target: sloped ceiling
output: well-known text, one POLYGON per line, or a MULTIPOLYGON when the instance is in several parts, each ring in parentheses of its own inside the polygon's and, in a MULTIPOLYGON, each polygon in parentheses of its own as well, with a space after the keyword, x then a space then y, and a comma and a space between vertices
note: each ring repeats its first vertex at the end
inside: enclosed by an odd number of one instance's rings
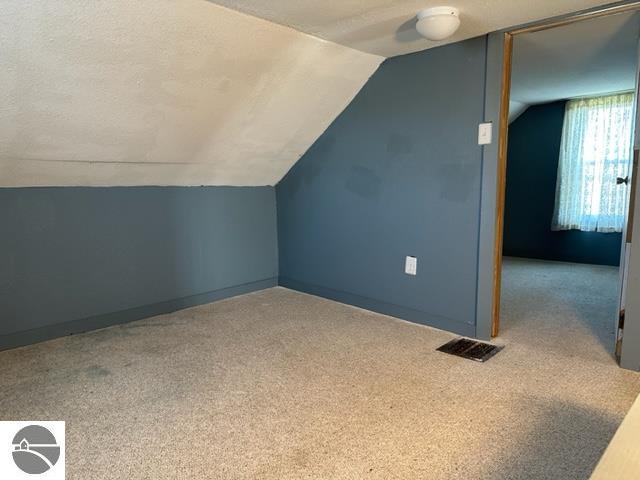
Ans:
POLYGON ((274 22, 290 26, 298 30, 363 51, 389 57, 412 52, 481 35, 509 27, 610 3, 602 0, 323 0, 211 0, 218 4, 225 5, 274 22), (420 37, 415 30, 415 15, 420 9, 442 5, 451 5, 459 8, 462 22, 459 32, 454 36, 441 43, 430 42, 420 37))
MULTIPOLYGON (((0 186, 253 185, 274 185, 280 179, 353 98, 385 57, 437 46, 418 37, 414 29, 416 10, 443 2, 431 0, 149 0, 5 0, 0 3, 0 186)), ((449 42, 480 35, 497 29, 607 3, 595 0, 456 0, 449 3, 461 8, 462 28, 449 42)))
POLYGON ((5 0, 0 3, 0 186, 79 185, 274 185, 354 97, 383 58, 322 40, 203 0, 115 0, 103 1, 57 0, 5 0))
POLYGON ((519 35, 514 38, 514 43, 511 100, 522 104, 529 105, 576 97, 591 96, 633 89, 635 85, 637 59, 640 36, 640 13, 622 13, 575 23, 557 28, 519 35))

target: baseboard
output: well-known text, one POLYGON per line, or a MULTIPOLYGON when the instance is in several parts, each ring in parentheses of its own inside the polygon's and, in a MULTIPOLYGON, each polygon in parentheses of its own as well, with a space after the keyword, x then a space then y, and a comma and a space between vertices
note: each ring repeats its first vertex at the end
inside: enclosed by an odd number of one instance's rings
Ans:
POLYGON ((598 259, 581 255, 572 256, 562 255, 546 255, 535 252, 509 252, 503 251, 503 257, 510 257, 514 258, 536 260, 561 263, 569 263, 589 265, 609 266, 616 267, 620 267, 620 260, 611 262, 606 260, 598 259))
POLYGON ((457 321, 418 310, 350 293, 321 286, 309 284, 286 277, 280 276, 278 282, 280 286, 347 304, 412 322, 432 327, 470 337, 475 337, 475 325, 457 321))
POLYGON ((278 278, 271 278, 230 287, 195 295, 129 309, 56 324, 0 336, 0 350, 14 348, 44 341, 68 335, 80 333, 125 323, 213 302, 219 300, 276 286, 278 278))

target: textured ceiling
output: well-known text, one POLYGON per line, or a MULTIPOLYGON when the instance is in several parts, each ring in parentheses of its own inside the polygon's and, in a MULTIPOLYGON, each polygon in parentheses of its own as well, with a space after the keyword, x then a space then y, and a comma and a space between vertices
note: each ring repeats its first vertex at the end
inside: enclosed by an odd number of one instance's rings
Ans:
POLYGON ((73 185, 272 185, 280 179, 352 99, 381 62, 382 58, 329 42, 202 0, 128 0, 90 1, 68 0, 5 0, 0 3, 0 186, 73 185))
POLYGON ((364 51, 388 57, 421 50, 444 43, 449 43, 537 20, 581 10, 612 2, 597 0, 385 0, 209 0, 274 22, 289 26, 316 36, 364 51), (462 23, 458 33, 444 42, 436 43, 421 38, 415 30, 415 15, 421 9, 431 6, 444 5, 459 7, 462 23))
POLYGON ((526 105, 542 103, 569 98, 602 94, 633 89, 635 84, 638 44, 640 39, 640 15, 636 13, 625 13, 584 21, 553 29, 519 35, 514 38, 514 49, 511 100, 526 105))
MULTIPOLYGON (((419 37, 414 28, 414 14, 422 8, 443 3, 431 0, 338 0, 322 2, 312 0, 110 0, 106 2, 82 0, 5 0, 0 3, 0 186, 81 185, 275 185, 352 99, 385 57, 437 46, 419 37)), ((448 43, 495 30, 606 3, 595 0, 456 0, 450 3, 461 8, 462 28, 448 43)))

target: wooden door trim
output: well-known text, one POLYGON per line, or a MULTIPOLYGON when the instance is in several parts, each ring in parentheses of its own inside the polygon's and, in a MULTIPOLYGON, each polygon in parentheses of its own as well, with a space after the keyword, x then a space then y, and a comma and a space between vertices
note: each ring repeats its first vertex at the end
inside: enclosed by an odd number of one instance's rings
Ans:
POLYGON ((622 4, 611 6, 606 6, 589 11, 576 13, 559 19, 550 19, 550 20, 523 26, 509 31, 511 35, 536 32, 568 25, 582 21, 594 19, 600 17, 629 12, 640 9, 640 1, 631 1, 622 4))
POLYGON ((494 264, 494 293, 491 334, 494 338, 499 333, 502 268, 502 258, 505 204, 507 147, 508 143, 509 106, 511 79, 513 44, 513 35, 505 32, 503 43, 503 62, 502 83, 499 132, 498 157, 497 197, 496 208, 495 233, 494 264))
POLYGON ((500 328, 500 308, 502 276, 502 256, 504 225, 507 156, 509 119, 508 121, 511 83, 513 47, 513 37, 520 34, 537 32, 610 15, 640 10, 640 1, 634 1, 619 5, 600 8, 585 12, 573 14, 559 19, 553 19, 517 28, 504 32, 501 90, 500 99, 500 118, 498 146, 495 234, 493 257, 493 293, 491 327, 491 337, 498 336, 500 328))

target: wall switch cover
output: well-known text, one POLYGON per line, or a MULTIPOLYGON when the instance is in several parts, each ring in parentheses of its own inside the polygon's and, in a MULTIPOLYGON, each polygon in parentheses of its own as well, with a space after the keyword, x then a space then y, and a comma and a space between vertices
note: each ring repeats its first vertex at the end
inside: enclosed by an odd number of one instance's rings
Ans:
POLYGON ((412 256, 408 256, 406 257, 405 266, 405 273, 409 275, 414 275, 414 277, 417 273, 417 258, 412 256))
POLYGON ((478 131, 478 145, 487 145, 492 143, 492 123, 491 122, 487 123, 480 123, 478 131))

